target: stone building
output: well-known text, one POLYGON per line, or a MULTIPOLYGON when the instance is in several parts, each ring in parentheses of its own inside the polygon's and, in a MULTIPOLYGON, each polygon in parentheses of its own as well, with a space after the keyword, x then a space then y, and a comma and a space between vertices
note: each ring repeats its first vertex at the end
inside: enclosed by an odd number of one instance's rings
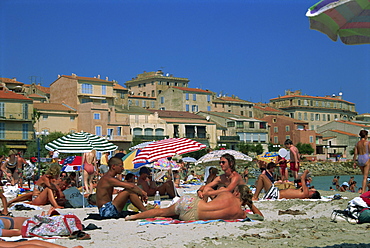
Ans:
MULTIPOLYGON (((213 105, 212 110, 212 111, 217 112, 224 112, 239 115, 250 118, 254 118, 253 107, 254 103, 240 99, 234 95, 230 97, 226 96, 223 96, 213 99, 212 104, 213 105)), ((211 111, 211 110, 207 110, 207 111, 211 111)))
POLYGON ((282 110, 288 113, 290 117, 295 119, 309 122, 309 129, 313 130, 317 130, 318 127, 334 120, 345 120, 347 121, 352 119, 358 114, 355 110, 355 104, 342 99, 342 92, 337 95, 321 97, 304 95, 298 90, 293 92, 287 89, 286 95, 271 99, 269 105, 282 110))

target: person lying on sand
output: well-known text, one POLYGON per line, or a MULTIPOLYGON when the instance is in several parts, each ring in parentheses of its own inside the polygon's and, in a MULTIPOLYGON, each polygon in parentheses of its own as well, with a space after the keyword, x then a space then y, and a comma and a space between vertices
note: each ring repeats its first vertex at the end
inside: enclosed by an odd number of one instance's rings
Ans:
POLYGON ((226 191, 219 193, 215 199, 208 202, 199 198, 195 195, 184 195, 174 204, 166 208, 152 209, 135 215, 127 216, 124 220, 132 220, 149 218, 154 217, 176 217, 183 221, 198 220, 227 219, 242 219, 246 218, 246 212, 240 207, 247 205, 253 213, 263 216, 259 209, 252 203, 252 194, 248 186, 244 185, 240 185, 234 189, 233 193, 226 191))
POLYGON ((209 197, 213 198, 222 192, 232 192, 239 185, 244 185, 245 182, 240 174, 235 171, 236 162, 234 156, 229 154, 225 154, 221 156, 219 163, 221 168, 225 173, 217 177, 211 182, 199 188, 197 192, 199 197, 203 199, 209 197), (217 191, 214 189, 218 187, 217 191))
POLYGON ((98 206, 100 216, 108 218, 115 217, 119 217, 121 212, 129 198, 132 204, 136 207, 141 211, 147 211, 142 202, 147 202, 147 193, 134 184, 118 180, 115 176, 122 173, 123 167, 123 163, 122 159, 115 157, 108 160, 109 171, 100 179, 97 186, 96 197, 97 201, 96 205, 98 206), (112 196, 114 187, 122 187, 126 189, 117 194, 117 195, 112 202, 112 196))
MULTIPOLYGON (((0 240, 0 247, 5 248, 67 248, 67 247, 52 243, 40 240, 35 240, 15 241, 4 241, 0 240)), ((81 245, 73 247, 74 248, 83 248, 81 245)))
POLYGON ((272 184, 272 182, 266 177, 260 177, 257 182, 256 191, 253 198, 253 201, 257 201, 260 193, 263 188, 266 193, 263 199, 321 199, 320 193, 313 188, 309 190, 306 184, 306 179, 308 172, 310 171, 306 170, 301 177, 302 187, 298 189, 290 189, 292 188, 280 190, 272 184))

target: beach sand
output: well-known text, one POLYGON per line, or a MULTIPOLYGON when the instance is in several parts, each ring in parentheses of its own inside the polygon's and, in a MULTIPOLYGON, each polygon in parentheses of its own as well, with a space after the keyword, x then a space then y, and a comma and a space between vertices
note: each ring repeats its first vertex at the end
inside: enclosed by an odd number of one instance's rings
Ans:
MULTIPOLYGON (((97 220, 83 220, 90 213, 98 213, 97 208, 74 209, 62 209, 58 211, 63 214, 74 213, 79 217, 85 226, 92 222, 103 229, 87 231, 91 236, 92 240, 70 240, 66 238, 56 240, 55 243, 69 247, 80 245, 93 248, 116 247, 236 247, 322 247, 345 243, 353 244, 370 243, 368 236, 370 229, 370 224, 359 224, 353 225, 343 220, 336 223, 330 221, 330 217, 333 210, 342 210, 346 208, 348 201, 359 195, 358 193, 325 191, 320 191, 325 197, 338 193, 349 199, 344 199, 328 201, 293 200, 259 201, 255 203, 265 216, 265 220, 261 222, 217 222, 206 224, 182 224, 160 225, 149 224, 140 226, 137 221, 127 221, 123 219, 97 220), (300 215, 292 215, 288 214, 278 215, 278 210, 298 210, 306 214, 300 215)), ((14 216, 30 216, 40 213, 40 209, 30 211, 13 211, 14 216)), ((169 204, 169 201, 163 201, 164 205, 169 204)), ((43 208, 48 209, 49 205, 43 208)))

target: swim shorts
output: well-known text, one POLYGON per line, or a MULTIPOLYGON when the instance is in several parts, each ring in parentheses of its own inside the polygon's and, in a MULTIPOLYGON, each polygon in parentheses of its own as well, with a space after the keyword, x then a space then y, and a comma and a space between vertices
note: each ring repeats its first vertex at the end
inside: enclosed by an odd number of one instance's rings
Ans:
POLYGON ((114 217, 112 218, 120 217, 120 214, 116 208, 113 204, 112 202, 108 202, 102 206, 99 210, 99 213, 101 217, 110 218, 114 217))
POLYGON ((274 200, 279 199, 279 189, 277 187, 271 186, 271 187, 268 191, 264 196, 263 199, 265 199, 274 200))
POLYGON ((290 169, 291 171, 295 171, 298 172, 299 170, 299 162, 290 162, 290 169), (297 163, 297 168, 295 168, 295 166, 297 163))
POLYGON ((176 215, 179 215, 179 219, 185 221, 194 220, 198 220, 198 214, 197 210, 199 201, 201 200, 198 196, 194 195, 183 195, 176 203, 175 211, 176 215))

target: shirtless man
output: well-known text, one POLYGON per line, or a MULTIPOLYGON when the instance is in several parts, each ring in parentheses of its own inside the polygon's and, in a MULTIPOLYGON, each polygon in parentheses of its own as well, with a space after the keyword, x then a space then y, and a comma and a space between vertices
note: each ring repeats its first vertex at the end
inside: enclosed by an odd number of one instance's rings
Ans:
POLYGON ((290 169, 292 172, 293 176, 295 180, 298 179, 299 165, 300 160, 299 157, 299 152, 296 146, 294 146, 292 140, 288 139, 284 142, 285 147, 289 149, 290 153, 290 161, 289 159, 290 165, 290 169))
POLYGON ((229 191, 227 192, 232 192, 239 185, 245 185, 245 181, 243 179, 240 174, 235 171, 235 157, 229 154, 225 154, 221 156, 219 163, 221 168, 225 173, 215 178, 213 181, 206 185, 199 188, 197 192, 198 192, 198 196, 202 199, 208 199, 208 197, 214 198, 216 196, 220 194, 218 193, 229 191), (216 190, 213 188, 217 186, 220 187, 216 190))
MULTIPOLYGON (((302 185, 302 187, 298 189, 290 189, 292 188, 280 190, 276 187, 274 187, 271 181, 266 177, 261 177, 261 180, 258 180, 257 185, 256 191, 254 195, 258 197, 258 196, 262 189, 264 189, 266 193, 263 199, 316 199, 320 199, 320 193, 314 189, 308 189, 307 185, 306 184, 306 178, 309 172, 310 171, 306 170, 305 171, 301 177, 302 185)), ((259 199, 255 197, 254 196, 252 200, 256 201, 259 199)))
POLYGON ((97 164, 96 155, 96 151, 94 150, 90 151, 92 152, 84 153, 82 160, 83 169, 84 177, 84 187, 86 191, 87 194, 92 194, 93 192, 93 185, 92 181, 94 177, 95 174, 97 174, 97 169, 96 162, 97 164))
POLYGON ((370 164, 369 155, 370 147, 370 143, 368 140, 368 131, 364 130, 361 130, 359 134, 360 138, 361 137, 360 141, 358 141, 355 147, 353 159, 354 163, 353 162, 353 167, 356 168, 358 164, 363 175, 362 185, 362 189, 366 189, 367 183, 367 179, 369 172, 370 164), (358 157, 358 162, 357 160, 358 157))
POLYGON ((150 173, 149 169, 146 167, 142 167, 139 172, 138 185, 139 186, 146 192, 148 196, 154 196, 157 190, 158 192, 159 190, 159 194, 162 195, 168 194, 170 198, 174 198, 176 196, 173 182, 172 181, 168 181, 164 183, 160 186, 158 187, 156 186, 154 181, 152 181, 148 178, 150 173))
POLYGON ((214 200, 208 202, 199 198, 194 195, 184 195, 174 204, 167 208, 152 209, 135 215, 127 216, 125 220, 132 220, 148 218, 160 216, 161 217, 173 217, 175 216, 184 221, 197 220, 227 219, 243 219, 247 217, 246 212, 240 207, 247 205, 251 209, 253 213, 263 216, 259 209, 254 205, 251 199, 252 195, 248 186, 244 185, 238 185, 233 192, 225 191, 220 192, 214 200))
POLYGON ((125 205, 128 199, 129 199, 135 207, 142 211, 146 211, 146 208, 143 206, 142 201, 147 202, 147 193, 142 190, 134 184, 118 180, 115 176, 122 173, 123 167, 123 161, 119 158, 113 157, 108 161, 109 171, 98 181, 96 196, 97 202, 96 204, 99 209, 100 216, 108 218, 112 218, 119 217, 121 212, 125 205), (117 195, 112 202, 112 196, 114 187, 122 187, 126 189, 117 194, 117 195))

